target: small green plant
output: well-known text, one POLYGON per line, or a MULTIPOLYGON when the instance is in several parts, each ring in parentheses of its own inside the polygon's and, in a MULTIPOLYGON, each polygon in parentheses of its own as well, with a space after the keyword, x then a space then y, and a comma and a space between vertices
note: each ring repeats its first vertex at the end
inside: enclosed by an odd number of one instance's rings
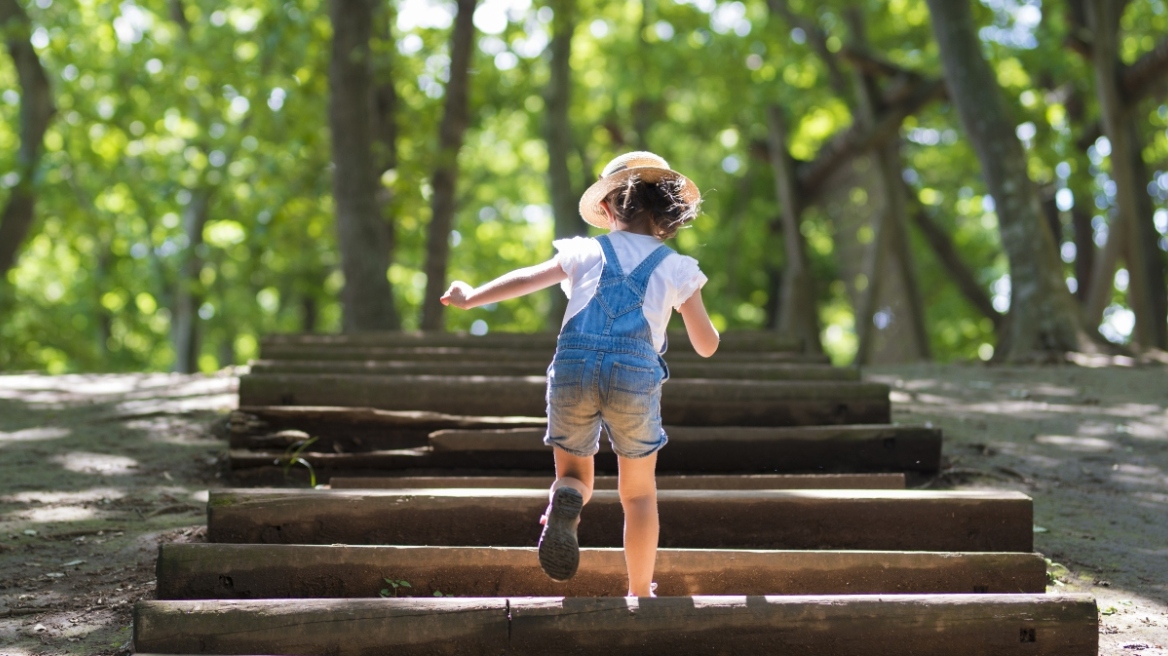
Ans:
POLYGON ((440 591, 434 591, 433 596, 438 597, 450 597, 455 596, 448 593, 444 593, 440 591))
POLYGON ((399 596, 399 588, 412 588, 411 584, 405 580, 397 580, 389 578, 382 579, 391 587, 380 589, 380 597, 395 597, 399 596))
POLYGON ((1058 587, 1065 585, 1064 581, 1060 579, 1070 573, 1068 568, 1061 564, 1053 561, 1049 558, 1044 558, 1046 564, 1047 576, 1047 584, 1058 587))
POLYGON ((316 437, 312 437, 306 440, 300 440, 289 446, 286 450, 283 458, 276 461, 276 464, 282 464, 284 477, 286 481, 291 468, 296 465, 300 465, 308 469, 310 480, 310 487, 316 487, 316 481, 315 470, 309 461, 300 456, 306 449, 319 439, 316 437))

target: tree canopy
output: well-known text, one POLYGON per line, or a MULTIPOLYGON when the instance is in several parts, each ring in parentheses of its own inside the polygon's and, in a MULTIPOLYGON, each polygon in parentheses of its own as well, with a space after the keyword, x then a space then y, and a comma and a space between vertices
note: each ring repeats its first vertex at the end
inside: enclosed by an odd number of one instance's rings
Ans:
MULTIPOLYGON (((992 357, 1011 298, 1010 271, 996 210, 974 148, 942 83, 945 73, 926 0, 733 0, 482 0, 474 8, 466 132, 458 151, 447 277, 477 283, 551 257, 554 228, 549 152, 561 153, 570 192, 578 196, 610 158, 627 150, 653 149, 703 190, 702 216, 671 245, 697 258, 710 279, 703 296, 719 329, 774 327, 786 257, 769 114, 776 107, 786 122, 785 143, 804 202, 799 219, 823 347, 837 363, 850 362, 858 350, 856 315, 871 272, 884 278, 889 268, 864 269, 863 254, 876 237, 874 217, 892 187, 873 173, 880 164, 869 147, 827 157, 858 132, 865 83, 883 112, 905 108, 891 124, 890 144, 904 188, 903 228, 931 356, 942 361, 992 357), (572 12, 566 147, 548 149, 552 71, 551 45, 557 12, 572 12), (855 48, 855 24, 863 24, 865 47, 855 48), (953 267, 970 277, 963 289, 953 267)), ((327 0, 123 0, 4 0, 28 16, 27 28, 10 19, 3 26, 6 43, 29 42, 45 71, 54 109, 31 180, 21 177, 22 103, 26 94, 13 57, 0 57, 0 207, 28 183, 36 195, 35 218, 0 286, 0 370, 170 370, 179 356, 175 329, 183 302, 190 303, 198 330, 191 366, 208 371, 256 357, 258 337, 273 332, 340 331, 343 315, 329 105, 333 26, 327 0)), ((1085 306, 1087 277, 1104 275, 1102 303, 1087 327, 1118 343, 1130 342, 1135 324, 1122 249, 1111 269, 1098 266, 1117 216, 1117 184, 1090 51, 1095 23, 1083 19, 1086 1, 970 0, 981 51, 993 70, 1053 233, 1068 289, 1085 306)), ((457 5, 439 0, 375 1, 370 41, 373 81, 392 91, 393 166, 376 172, 384 218, 393 227, 387 277, 401 328, 420 326, 436 168, 450 159, 440 139, 457 5)), ((1168 43, 1168 2, 1122 2, 1116 37, 1119 81, 1140 163, 1142 216, 1162 278, 1168 250, 1168 43)), ((443 317, 446 329, 476 332, 555 329, 552 291, 443 317)), ((871 303, 871 324, 886 335, 870 362, 903 358, 895 343, 911 320, 900 284, 888 283, 871 303)))

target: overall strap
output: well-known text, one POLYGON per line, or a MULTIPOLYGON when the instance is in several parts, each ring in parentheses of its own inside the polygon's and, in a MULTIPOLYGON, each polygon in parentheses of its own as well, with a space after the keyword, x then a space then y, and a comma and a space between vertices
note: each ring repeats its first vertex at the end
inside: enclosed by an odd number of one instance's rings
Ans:
POLYGON ((653 272, 657 267, 665 258, 674 253, 672 249, 662 244, 645 258, 634 270, 627 278, 639 292, 643 296, 648 285, 649 280, 653 272))
POLYGON ((608 235, 601 235, 596 238, 602 249, 604 256, 604 264, 602 270, 602 278, 624 278, 624 274, 618 259, 617 255, 608 235))

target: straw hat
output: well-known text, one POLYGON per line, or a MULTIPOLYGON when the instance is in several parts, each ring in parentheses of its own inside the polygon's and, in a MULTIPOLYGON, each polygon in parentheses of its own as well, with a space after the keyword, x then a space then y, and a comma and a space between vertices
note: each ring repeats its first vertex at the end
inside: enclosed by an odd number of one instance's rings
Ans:
POLYGON ((612 191, 618 188, 632 176, 637 176, 640 180, 651 183, 663 180, 678 180, 684 184, 681 194, 684 201, 688 203, 697 203, 700 199, 700 193, 695 184, 682 174, 672 170, 664 159, 650 152, 638 151, 624 154, 613 159, 603 170, 598 181, 591 185, 584 193, 579 204, 579 210, 583 219, 590 224, 599 228, 606 229, 610 227, 608 218, 600 204, 612 191))

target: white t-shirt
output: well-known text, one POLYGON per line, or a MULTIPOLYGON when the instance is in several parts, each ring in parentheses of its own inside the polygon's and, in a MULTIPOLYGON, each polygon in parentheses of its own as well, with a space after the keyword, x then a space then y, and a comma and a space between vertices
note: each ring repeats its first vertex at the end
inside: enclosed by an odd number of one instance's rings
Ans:
MULTIPOLYGON (((664 344, 666 328, 672 312, 687 300, 708 281, 701 271, 696 259, 671 252, 654 270, 648 282, 642 309, 651 331, 654 348, 659 351, 664 344)), ((558 253, 558 262, 568 277, 560 284, 569 300, 563 323, 565 324, 585 307, 595 295, 603 267, 603 249, 596 239, 581 237, 553 241, 558 253)), ((624 274, 628 275, 649 255, 663 243, 655 237, 614 230, 608 234, 624 274)))

